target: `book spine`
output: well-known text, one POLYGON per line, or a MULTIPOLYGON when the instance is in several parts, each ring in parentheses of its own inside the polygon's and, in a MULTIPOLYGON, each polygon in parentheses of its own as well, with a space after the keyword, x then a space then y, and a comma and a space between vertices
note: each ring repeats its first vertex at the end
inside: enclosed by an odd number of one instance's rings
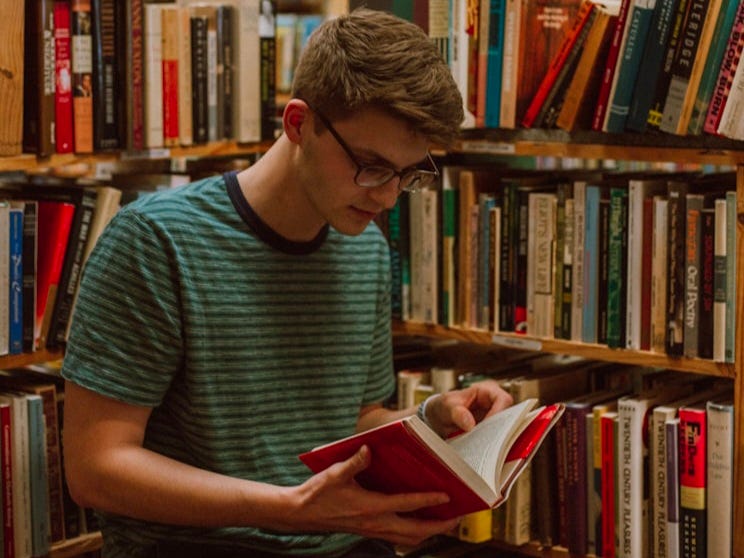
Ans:
POLYGON ((655 6, 655 0, 647 1, 634 1, 630 22, 627 22, 628 28, 624 47, 618 61, 619 66, 616 89, 609 105, 604 129, 608 132, 623 132, 629 111, 634 89, 636 88, 638 73, 655 6))
POLYGON ((675 417, 677 413, 676 408, 661 406, 655 408, 651 416, 650 441, 650 452, 651 456, 649 477, 650 485, 650 494, 652 502, 651 511, 652 538, 651 558, 667 558, 669 539, 667 511, 667 486, 666 421, 675 417))
POLYGON ((56 0, 54 4, 55 81, 55 151, 61 154, 73 152, 73 113, 71 79, 72 79, 70 9, 69 0, 56 0))
POLYGON ((707 448, 707 499, 715 505, 708 506, 708 523, 715 532, 714 536, 709 536, 707 540, 707 557, 732 556, 732 517, 734 488, 733 484, 734 422, 734 409, 732 404, 726 402, 720 403, 709 401, 706 406, 708 443, 707 448))
POLYGON ((682 30, 680 39, 671 70, 671 75, 661 120, 659 126, 660 130, 670 133, 682 133, 679 127, 687 94, 687 90, 690 85, 693 68, 706 21, 710 0, 691 0, 682 30))
POLYGON ((609 231, 607 323, 607 343, 609 347, 617 348, 626 346, 626 300, 627 284, 624 272, 626 268, 627 256, 627 190, 623 188, 611 188, 610 195, 609 231))
POLYGON ((705 497, 707 448, 706 431, 706 414, 704 409, 682 407, 679 411, 679 437, 680 529, 680 549, 682 558, 705 556, 707 542, 706 501, 705 497))
POLYGON ((179 143, 184 146, 189 146, 193 144, 192 86, 192 60, 191 27, 190 14, 188 8, 182 7, 178 10, 178 94, 178 117, 179 143))
POLYGON ((726 236, 729 225, 727 221, 727 202, 725 198, 715 200, 714 275, 713 281, 714 285, 713 304, 713 360, 717 362, 725 362, 726 330, 727 262, 728 258, 726 236))
POLYGON ((682 28, 690 3, 695 0, 678 0, 668 36, 663 63, 658 73, 656 84, 648 112, 646 126, 649 130, 659 130, 662 120, 665 102, 672 76, 673 67, 677 49, 682 39, 682 28))
POLYGON ((127 80, 131 79, 131 96, 126 110, 131 113, 131 124, 128 142, 129 147, 134 150, 143 150, 145 146, 145 44, 144 13, 144 0, 127 0, 130 4, 129 18, 130 30, 130 41, 127 55, 129 59, 129 74, 127 80))
POLYGON ((489 5, 487 56, 486 84, 485 123, 486 127, 499 127, 500 120, 504 41, 504 33, 506 0, 490 0, 489 5))
POLYGON ((638 73, 636 83, 649 85, 645 87, 635 87, 633 93, 628 115, 625 125, 627 129, 639 132, 645 132, 647 125, 649 112, 653 104, 656 86, 662 69, 669 35, 678 0, 657 0, 638 73))
POLYGON ((679 448, 680 444, 679 437, 679 428, 680 422, 679 418, 667 419, 665 424, 666 432, 666 460, 667 466, 666 470, 667 504, 666 512, 667 520, 667 556, 680 557, 680 487, 679 483, 680 477, 679 448))
POLYGON ((501 93, 499 116, 499 127, 507 129, 515 128, 517 120, 516 113, 516 105, 519 55, 520 57, 519 45, 520 41, 519 30, 521 26, 522 8, 522 0, 506 0, 505 5, 504 20, 501 93))
POLYGON ((567 406, 565 415, 566 427, 566 451, 567 457, 565 489, 570 501, 567 506, 568 548, 570 554, 585 555, 587 551, 588 524, 586 508, 588 480, 586 474, 587 444, 586 421, 587 410, 585 406, 579 406, 575 407, 567 406))
POLYGON ((662 353, 666 352, 667 310, 667 260, 668 248, 667 243, 668 217, 667 213, 668 201, 665 196, 656 196, 653 198, 654 212, 653 218, 652 261, 651 306, 651 349, 656 352, 662 353))
POLYGON ((720 67, 703 125, 703 131, 710 134, 717 134, 719 125, 726 103, 736 69, 738 67, 744 45, 744 5, 739 3, 727 44, 725 49, 720 67))
POLYGON ((594 11, 595 5, 589 1, 584 1, 580 6, 577 14, 559 49, 553 58, 522 119, 522 125, 528 128, 533 126, 541 108, 560 72, 571 52, 578 38, 590 15, 594 11))
POLYGON ((571 282, 573 289, 571 303, 571 340, 578 341, 583 340, 583 316, 584 294, 584 256, 586 227, 585 222, 585 201, 586 183, 578 180, 574 185, 574 224, 573 231, 574 235, 572 264, 572 277, 571 282))
POLYGON ((165 6, 158 4, 145 4, 144 19, 144 41, 145 45, 144 68, 145 81, 144 102, 144 136, 145 148, 161 148, 164 143, 163 118, 163 83, 162 52, 162 12, 165 6))
POLYGON ((71 0, 71 50, 72 64, 74 152, 79 153, 91 153, 93 149, 93 90, 92 86, 93 58, 93 48, 91 31, 91 7, 90 0, 71 0))
POLYGON ((13 501, 14 488, 13 483, 13 464, 11 455, 13 442, 12 438, 11 407, 7 402, 1 402, 0 407, 0 471, 2 478, 0 486, 2 505, 2 529, 3 533, 2 541, 3 556, 10 557, 15 556, 13 501))
POLYGON ((715 208, 704 208, 701 214, 700 279, 700 297, 698 325, 698 358, 713 360, 714 324, 714 305, 715 255, 714 251, 715 233, 715 208))
POLYGON ((620 479, 619 483, 620 515, 617 520, 620 527, 618 534, 622 556, 643 556, 648 534, 645 521, 648 517, 645 499, 645 485, 644 464, 647 457, 647 448, 643 441, 643 434, 646 430, 648 403, 644 400, 628 398, 618 400, 618 411, 619 429, 618 462, 620 479))
POLYGON ((8 307, 9 321, 8 350, 9 354, 20 354, 23 350, 23 217, 23 210, 19 208, 11 208, 9 212, 9 290, 8 307))
POLYGON ((179 55, 179 8, 175 6, 166 6, 162 12, 162 93, 163 115, 163 140, 165 146, 178 146, 180 136, 179 129, 179 68, 180 64, 179 55))
POLYGON ((501 245, 500 252, 501 256, 500 277, 499 330, 504 332, 513 331, 515 326, 514 317, 516 253, 515 247, 518 233, 518 223, 516 211, 516 188, 513 184, 509 184, 504 187, 501 199, 502 208, 501 215, 502 220, 501 245))
POLYGON ((118 70, 117 65, 116 46, 117 42, 116 11, 114 0, 92 0, 93 77, 93 141, 95 150, 117 149, 120 147, 119 124, 119 117, 117 113, 119 105, 119 89, 117 85, 118 70))
MULTIPOLYGON (((653 251, 654 201, 653 197, 646 197, 643 204, 643 215, 641 261, 640 307, 636 307, 635 314, 639 316, 640 344, 638 348, 642 350, 651 350, 652 294, 652 287, 654 279, 653 272, 653 251)), ((637 253, 629 251, 628 256, 637 253)))
POLYGON ((54 153, 55 101, 55 59, 54 30, 54 0, 37 0, 28 4, 25 22, 26 31, 24 77, 23 147, 25 151, 41 156, 48 156, 54 153))
POLYGON ((610 204, 606 189, 602 189, 599 205, 599 211, 597 261, 596 310, 596 343, 607 344, 607 325, 609 286, 609 240, 610 204))
POLYGON ((707 109, 710 104, 727 45, 729 39, 739 3, 735 0, 724 0, 721 7, 712 32, 712 39, 700 80, 698 89, 692 109, 691 117, 686 132, 691 135, 698 135, 702 133, 707 109))
POLYGON ((686 202, 686 214, 684 264, 684 305, 683 354, 689 358, 696 358, 698 354, 698 323, 700 311, 701 287, 701 279, 700 257, 702 245, 702 221, 703 199, 702 195, 688 194, 686 202))
POLYGON ((667 212, 668 216, 667 235, 668 256, 667 261, 667 321, 666 352, 673 356, 682 356, 684 347, 684 331, 685 255, 686 186, 683 182, 669 182, 668 191, 668 203, 667 212))
POLYGON ((235 20, 234 9, 228 5, 222 5, 217 8, 217 27, 218 40, 221 56, 221 72, 220 76, 221 90, 219 97, 221 112, 221 138, 232 139, 234 135, 234 124, 235 116, 234 112, 235 94, 235 45, 234 36, 235 20))
POLYGON ((596 343, 598 339, 598 285, 599 281, 600 215, 600 190, 598 186, 591 185, 586 187, 584 253, 583 293, 582 316, 582 341, 588 343, 596 343))
POLYGON ((261 4, 259 17, 260 57, 260 108, 261 122, 260 127, 262 140, 273 140, 275 136, 276 92, 276 31, 275 14, 277 9, 276 0, 264 0, 261 4))
POLYGON ((592 121, 592 129, 596 131, 602 131, 610 98, 611 89, 618 60, 620 56, 620 51, 627 19, 632 0, 622 0, 620 4, 617 18, 608 51, 599 91, 592 121))
POLYGON ((194 143, 200 144, 206 143, 208 138, 207 87, 207 18, 202 16, 191 16, 191 23, 192 82, 192 110, 194 143))
POLYGON ((602 528, 602 546, 600 555, 604 558, 614 558, 616 554, 616 503, 617 499, 616 488, 616 473, 617 465, 616 450, 617 446, 616 441, 618 419, 616 412, 609 412, 601 417, 602 443, 602 510, 601 514, 602 528))
POLYGON ((574 246, 575 225, 574 210, 575 206, 574 199, 570 198, 565 200, 565 219, 563 259, 562 272, 562 280, 560 298, 560 316, 561 332, 560 337, 567 340, 571 340, 572 324, 572 312, 574 284, 573 282, 574 246))
POLYGON ((29 476, 31 507, 31 532, 33 556, 41 556, 49 554, 49 534, 50 530, 49 517, 49 511, 48 472, 46 454, 45 428, 43 412, 43 403, 41 397, 37 395, 26 395, 28 409, 29 461, 29 476))
POLYGON ((75 222, 71 231, 65 257, 65 262, 55 301, 54 311, 47 339, 47 348, 53 349, 62 346, 66 340, 67 325, 72 316, 72 309, 83 264, 83 255, 90 230, 90 225, 95 207, 96 194, 94 189, 88 188, 82 191, 81 201, 76 209, 75 222))
POLYGON ((726 278, 726 325, 725 358, 725 362, 734 362, 736 354, 735 325, 736 298, 737 294, 736 277, 736 265, 737 256, 736 231, 737 227, 733 224, 737 222, 737 193, 733 191, 726 192, 727 221, 730 225, 726 229, 727 263, 726 278))

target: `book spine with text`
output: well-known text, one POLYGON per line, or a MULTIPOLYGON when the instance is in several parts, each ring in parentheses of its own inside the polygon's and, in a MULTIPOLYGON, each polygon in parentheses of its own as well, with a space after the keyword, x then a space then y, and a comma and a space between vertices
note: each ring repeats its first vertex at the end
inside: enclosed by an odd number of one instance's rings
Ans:
POLYGON ((680 557, 687 558, 705 556, 707 542, 706 483, 707 442, 706 423, 706 412, 704 408, 692 407, 682 407, 679 411, 679 475, 680 497, 679 501, 680 511, 680 557))
POLYGON ((117 32, 115 0, 92 0, 93 80, 93 141, 95 150, 116 149, 120 147, 119 123, 120 119, 118 114, 120 89, 117 84, 119 73, 118 62, 116 54, 117 32))
POLYGON ((734 466, 733 462, 734 446, 734 408, 732 400, 708 401, 706 405, 708 442, 707 449, 707 500, 712 504, 707 507, 708 523, 715 532, 714 536, 707 537, 707 556, 711 558, 718 556, 732 556, 733 524, 732 525, 733 496, 734 492, 733 479, 734 466))
POLYGON ((72 81, 70 9, 69 0, 55 0, 54 7, 54 33, 55 55, 55 151, 61 154, 73 152, 73 112, 71 79, 72 81))
POLYGON ((74 152, 79 153, 91 153, 93 149, 93 50, 91 18, 91 5, 90 0, 71 0, 71 52, 72 64, 74 152))

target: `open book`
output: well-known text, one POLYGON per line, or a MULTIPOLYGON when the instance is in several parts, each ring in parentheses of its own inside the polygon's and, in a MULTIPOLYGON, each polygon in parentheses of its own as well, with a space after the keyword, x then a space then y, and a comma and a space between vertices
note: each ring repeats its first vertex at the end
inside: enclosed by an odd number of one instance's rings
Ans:
POLYGON ((511 487, 564 411, 562 403, 536 408, 537 399, 528 399, 480 422, 469 432, 444 440, 416 416, 410 416, 303 453, 298 457, 314 472, 320 472, 333 464, 348 459, 365 443, 371 450, 371 462, 368 468, 356 476, 359 484, 368 489, 388 493, 435 491, 445 492, 451 497, 448 503, 418 510, 413 515, 429 518, 451 518, 473 512, 496 507, 505 501, 511 487))

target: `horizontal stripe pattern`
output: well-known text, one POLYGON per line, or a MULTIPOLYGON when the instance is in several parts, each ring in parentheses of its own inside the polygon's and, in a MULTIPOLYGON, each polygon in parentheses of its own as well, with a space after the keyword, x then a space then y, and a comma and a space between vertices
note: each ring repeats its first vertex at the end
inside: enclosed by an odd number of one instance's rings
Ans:
MULTIPOLYGON (((226 193, 224 178, 214 177, 174 190, 153 194, 123 208, 103 234, 85 268, 63 371, 65 377, 94 391, 134 404, 154 407, 145 442, 148 447, 182 461, 233 476, 282 485, 295 485, 306 479, 309 473, 297 458, 298 452, 352 433, 359 406, 387 399, 394 387, 390 338, 389 261, 387 244, 375 225, 354 238, 331 231, 315 252, 294 256, 261 243, 237 214, 226 193)), ((225 529, 197 533, 204 537, 241 539, 255 545, 304 553, 341 548, 352 540, 344 536, 292 536, 247 529, 225 529)), ((195 531, 143 525, 133 520, 103 518, 115 541, 120 537, 143 543, 158 536, 197 536, 195 531)))

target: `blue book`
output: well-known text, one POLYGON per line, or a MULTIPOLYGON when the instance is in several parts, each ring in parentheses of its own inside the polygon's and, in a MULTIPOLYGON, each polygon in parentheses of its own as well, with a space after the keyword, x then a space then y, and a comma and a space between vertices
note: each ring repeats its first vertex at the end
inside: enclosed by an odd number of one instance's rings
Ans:
POLYGON ((643 54, 637 74, 636 82, 644 85, 634 89, 628 115, 626 121, 626 128, 633 131, 644 132, 647 127, 649 112, 653 104, 657 86, 663 66, 672 23, 677 10, 678 0, 657 0, 652 17, 643 54))
MULTIPOLYGON (((631 12, 629 16, 628 28, 621 57, 618 63, 617 85, 609 105, 605 131, 617 133, 625 131, 625 126, 636 84, 643 53, 657 0, 637 0, 630 6, 631 12)), ((646 85, 641 83, 642 88, 646 85)))
POLYGON ((598 328, 598 314, 599 250, 600 246, 599 239, 601 186, 591 184, 586 186, 585 199, 585 206, 584 261, 584 268, 582 332, 582 342, 593 343, 597 342, 598 328))
POLYGON ((23 352, 23 209, 11 207, 9 211, 9 258, 10 262, 9 273, 9 354, 19 354, 23 352))
POLYGON ((488 32, 488 47, 486 81, 486 92, 485 123, 487 127, 499 127, 500 121, 501 92, 503 60, 503 45, 505 10, 505 0, 490 0, 490 4, 488 32))

